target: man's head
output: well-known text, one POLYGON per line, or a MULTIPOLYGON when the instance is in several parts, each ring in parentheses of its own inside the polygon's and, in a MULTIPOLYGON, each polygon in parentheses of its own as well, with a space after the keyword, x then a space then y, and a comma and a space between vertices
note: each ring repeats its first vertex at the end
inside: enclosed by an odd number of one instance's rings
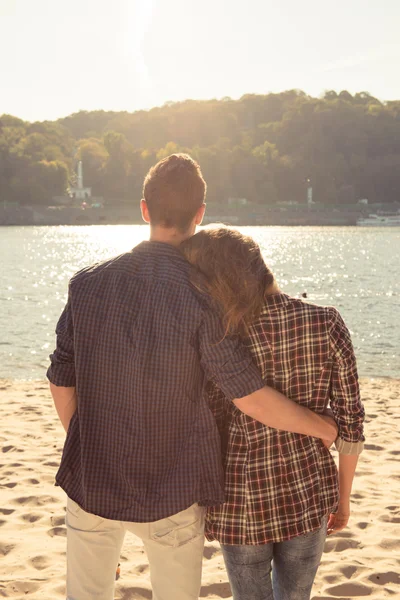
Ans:
POLYGON ((150 169, 144 181, 143 192, 143 199, 141 205, 143 217, 146 222, 150 222, 151 226, 175 231, 181 235, 189 235, 194 232, 195 226, 201 223, 205 208, 206 183, 203 178, 199 165, 187 154, 173 154, 162 160, 150 169))

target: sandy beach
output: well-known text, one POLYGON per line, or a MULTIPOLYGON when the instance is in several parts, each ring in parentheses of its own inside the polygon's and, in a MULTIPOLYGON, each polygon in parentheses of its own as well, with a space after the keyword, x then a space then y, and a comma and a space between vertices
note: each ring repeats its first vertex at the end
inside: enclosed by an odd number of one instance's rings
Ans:
MULTIPOLYGON (((65 434, 56 416, 46 381, 15 383, 3 380, 0 384, 1 429, 0 500, 0 597, 54 600, 65 598, 65 496, 62 490, 54 485, 54 478, 59 462, 65 434)), ((362 395, 367 414, 366 433, 367 440, 353 488, 352 516, 348 529, 327 540, 321 566, 313 589, 312 600, 340 600, 367 596, 377 600, 388 598, 400 599, 400 402, 400 380, 386 379, 362 379, 362 395)), ((121 576, 116 585, 115 598, 119 600, 151 599, 147 562, 140 540, 127 535, 121 558, 121 576)), ((232 597, 218 544, 206 544, 201 597, 213 600, 232 597)))

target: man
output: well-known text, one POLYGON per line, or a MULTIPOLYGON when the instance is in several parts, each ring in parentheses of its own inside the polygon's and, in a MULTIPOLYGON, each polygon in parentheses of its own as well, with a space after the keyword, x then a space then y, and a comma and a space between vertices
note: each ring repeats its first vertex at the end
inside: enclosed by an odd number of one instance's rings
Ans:
POLYGON ((115 572, 125 533, 129 530, 142 539, 149 561, 154 600, 197 600, 200 591, 205 506, 221 504, 224 499, 218 432, 204 397, 206 380, 214 379, 222 391, 243 412, 270 426, 333 440, 337 431, 333 422, 290 401, 276 391, 266 387, 248 355, 236 339, 225 337, 222 326, 208 299, 191 285, 189 266, 180 253, 179 244, 194 233, 204 214, 206 185, 198 165, 188 155, 171 155, 151 169, 145 179, 141 207, 144 220, 150 224, 150 241, 141 243, 131 251, 106 262, 85 269, 71 278, 67 304, 57 325, 57 347, 52 357, 48 375, 56 408, 67 434, 62 460, 56 479, 67 494, 67 596, 69 600, 112 600, 115 572))

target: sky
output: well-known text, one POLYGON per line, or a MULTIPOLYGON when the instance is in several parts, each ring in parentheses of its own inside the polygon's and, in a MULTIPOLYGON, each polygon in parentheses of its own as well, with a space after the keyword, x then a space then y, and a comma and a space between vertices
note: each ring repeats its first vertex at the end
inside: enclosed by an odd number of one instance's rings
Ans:
POLYGON ((168 101, 230 97, 236 99, 247 93, 263 94, 297 88, 313 96, 320 96, 326 90, 366 91, 382 100, 400 99, 400 0, 339 0, 329 2, 322 0, 6 0, 0 0, 0 112, 14 115, 29 121, 52 120, 82 110, 122 110, 131 111, 159 106, 168 101))

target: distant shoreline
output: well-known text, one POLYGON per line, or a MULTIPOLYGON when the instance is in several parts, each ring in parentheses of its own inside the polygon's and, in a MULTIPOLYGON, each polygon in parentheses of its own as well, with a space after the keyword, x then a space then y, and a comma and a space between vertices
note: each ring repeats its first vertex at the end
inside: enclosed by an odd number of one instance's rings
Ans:
MULTIPOLYGON (((257 205, 250 205, 237 210, 224 206, 209 205, 203 224, 221 222, 228 225, 241 226, 355 226, 358 219, 366 213, 356 206, 344 209, 320 205, 310 208, 305 205, 272 207, 257 205)), ((108 204, 100 208, 87 208, 63 206, 53 207, 45 207, 35 206, 0 208, 0 226, 76 225, 115 225, 119 224, 134 225, 143 223, 138 205, 116 205, 108 204)))

